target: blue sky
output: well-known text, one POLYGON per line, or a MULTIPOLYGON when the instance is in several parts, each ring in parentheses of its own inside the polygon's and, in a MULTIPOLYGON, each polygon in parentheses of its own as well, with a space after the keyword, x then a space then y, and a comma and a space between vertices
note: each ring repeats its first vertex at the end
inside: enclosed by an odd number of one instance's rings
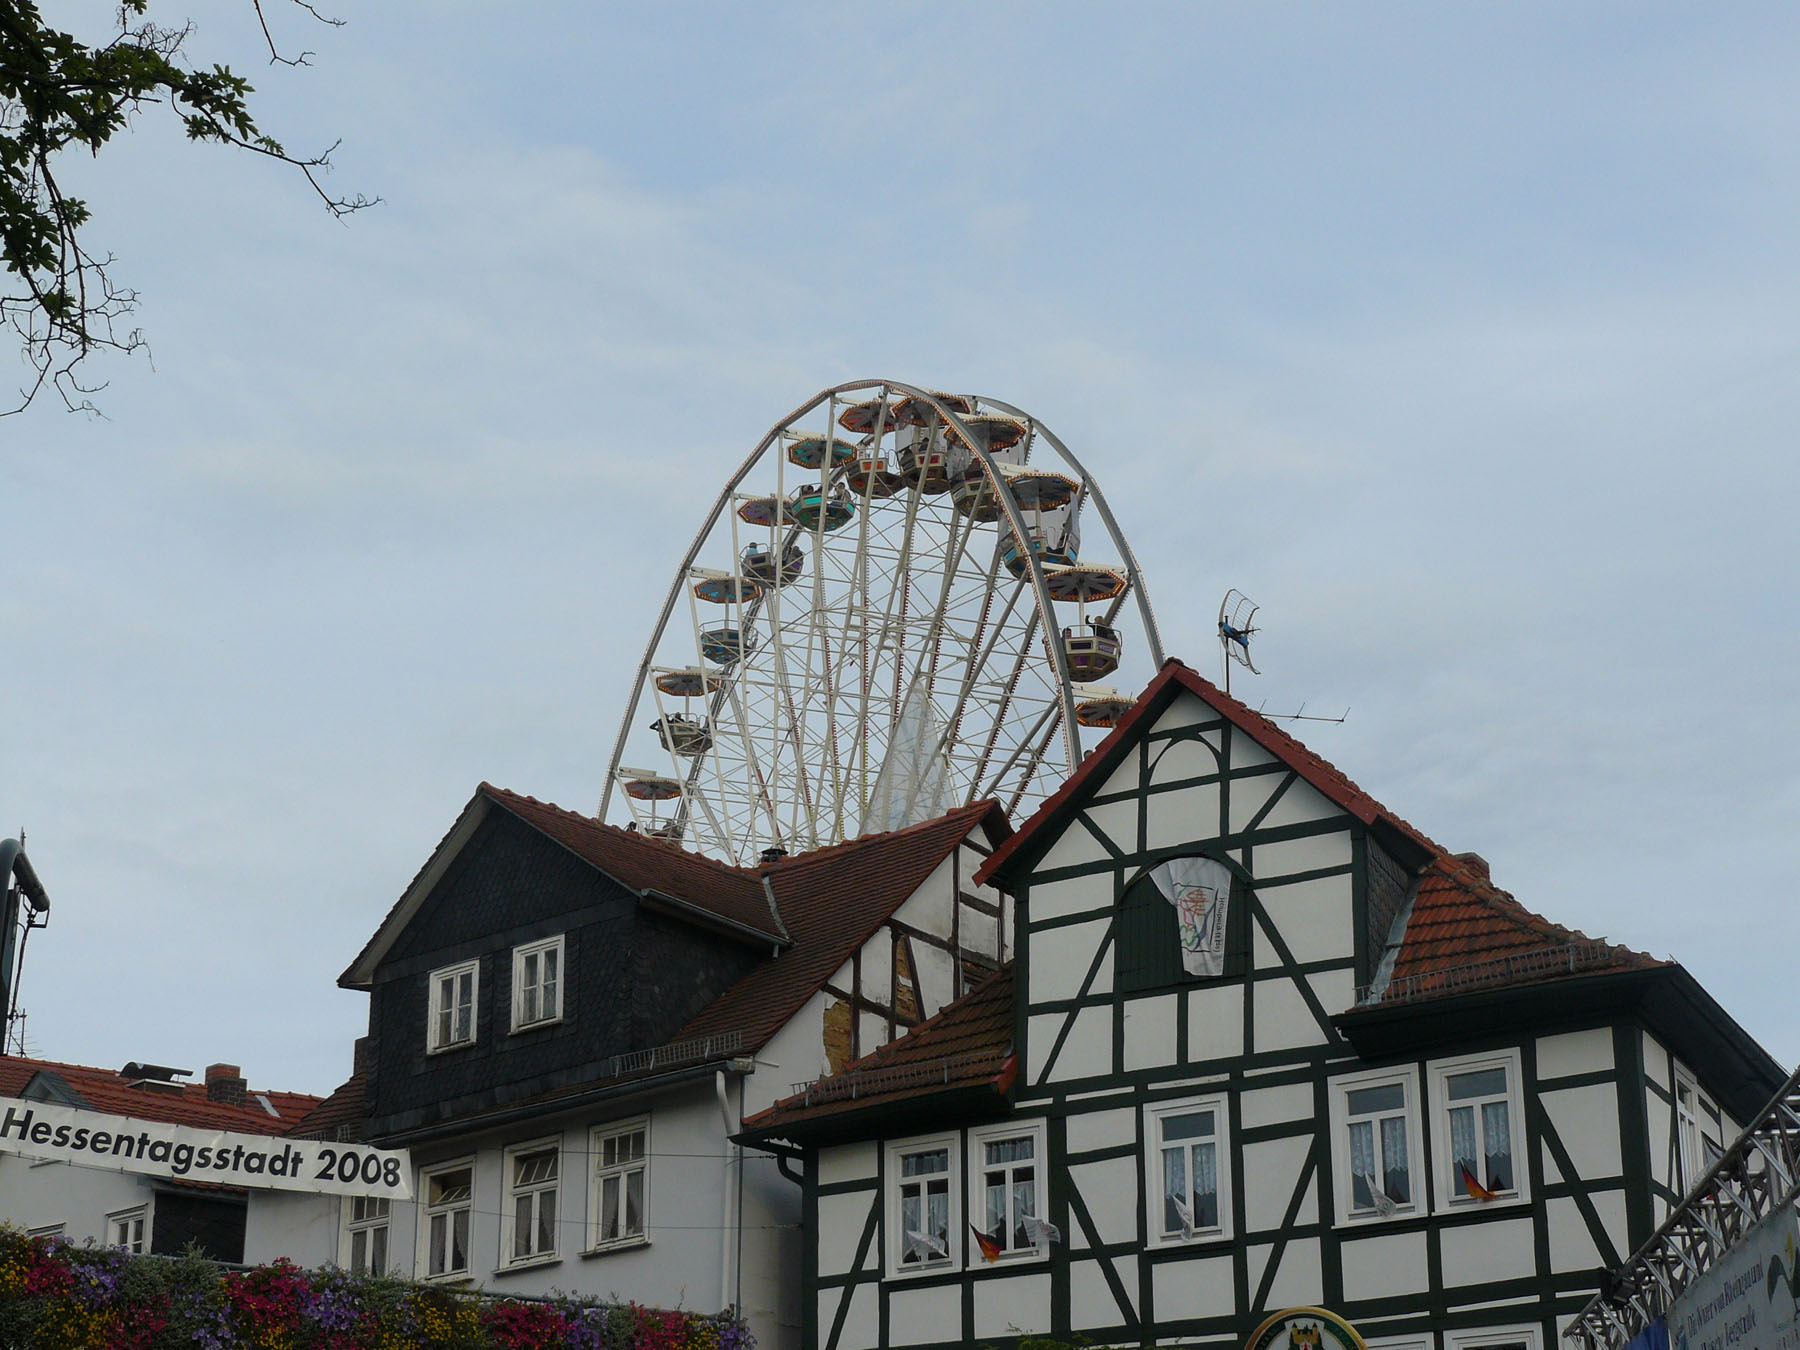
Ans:
MULTIPOLYGON (((88 1063, 240 1061, 257 1083, 325 1092, 345 1074, 364 1001, 332 984, 482 780, 591 810, 635 658, 679 552, 722 480, 774 418, 825 385, 868 374, 994 395, 1045 418, 1099 477, 1150 578, 1168 649, 1211 674, 1217 597, 1235 584, 1264 603, 1260 702, 1352 714, 1302 735, 1388 805, 1452 848, 1481 851, 1520 901, 1566 924, 1681 960, 1785 1063, 1800 1055, 1787 944, 1800 865, 1795 551, 1800 108, 1791 89, 1800 15, 1781 6, 1545 5, 496 6, 393 3, 345 7, 345 29, 285 28, 319 55, 310 70, 266 69, 241 4, 197 5, 193 55, 250 71, 268 128, 300 148, 343 137, 335 186, 381 194, 384 205, 338 226, 276 167, 185 144, 153 119, 73 174, 141 307, 153 359, 108 362, 103 421, 70 417, 49 401, 2 422, 0 824, 22 825, 57 909, 31 947, 24 998, 39 1053, 88 1063)), ((104 23, 107 6, 80 4, 67 21, 104 23)))

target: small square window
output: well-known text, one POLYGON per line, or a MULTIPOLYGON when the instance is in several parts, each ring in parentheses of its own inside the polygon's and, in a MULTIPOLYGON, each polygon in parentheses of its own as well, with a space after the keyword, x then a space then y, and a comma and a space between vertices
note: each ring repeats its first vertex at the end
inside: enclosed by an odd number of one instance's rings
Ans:
POLYGON ((609 1124, 594 1130, 591 1137, 592 1174, 589 1207, 589 1250, 603 1250, 645 1242, 649 1162, 647 1147, 648 1120, 609 1124))
POLYGON ((470 1240, 473 1206, 473 1165, 469 1160, 437 1166, 422 1172, 420 1241, 423 1249, 422 1268, 426 1279, 444 1279, 467 1276, 470 1270, 470 1240))
POLYGON ((1464 1208, 1499 1202, 1516 1202, 1527 1198, 1520 1066, 1517 1051, 1432 1064, 1433 1142, 1437 1163, 1438 1202, 1441 1208, 1464 1208))
POLYGON ((1162 1104, 1145 1108, 1145 1194, 1156 1198, 1149 1204, 1151 1246, 1166 1246, 1230 1236, 1229 1189, 1230 1152, 1227 1107, 1223 1097, 1162 1104))
POLYGON ((428 1050, 434 1052, 474 1044, 477 1032, 477 1000, 479 977, 479 961, 471 961, 433 971, 428 978, 429 997, 428 1050))
POLYGON ((564 985, 564 936, 558 936, 518 947, 513 950, 512 977, 512 1029, 516 1031, 558 1022, 562 1017, 564 985))
POLYGON ((976 1246, 968 1253, 972 1269, 982 1268, 975 1258, 993 1251, 993 1261, 1015 1261, 1047 1256, 1051 1230, 1047 1220, 1048 1197, 1045 1137, 1042 1123, 1013 1123, 970 1132, 970 1181, 969 1210, 976 1246))
POLYGON ((557 1226, 560 1149, 558 1140, 552 1139, 507 1149, 504 1162, 508 1183, 508 1200, 502 1237, 503 1264, 517 1264, 553 1257, 557 1250, 557 1226))
POLYGON ((1332 1081, 1330 1100, 1335 1193, 1339 1223, 1375 1221, 1422 1214, 1426 1209, 1418 1103, 1417 1071, 1409 1068, 1360 1074, 1332 1081))
POLYGON ((886 1172, 887 1255, 889 1276, 954 1270, 961 1267, 959 1188, 957 1182, 960 1139, 956 1135, 892 1142, 887 1147, 886 1172))

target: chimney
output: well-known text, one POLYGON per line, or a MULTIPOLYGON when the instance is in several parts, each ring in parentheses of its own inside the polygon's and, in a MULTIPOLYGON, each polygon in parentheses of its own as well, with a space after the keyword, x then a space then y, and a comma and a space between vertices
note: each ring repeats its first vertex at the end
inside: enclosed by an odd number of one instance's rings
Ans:
POLYGON ((772 845, 761 851, 760 862, 766 864, 777 862, 787 855, 787 850, 779 845, 772 845))
POLYGON ((365 1035, 356 1039, 353 1048, 352 1074, 366 1074, 373 1068, 373 1037, 365 1035))
POLYGON ((1452 855, 1455 860, 1468 866, 1480 874, 1483 879, 1491 881, 1491 871, 1488 863, 1480 854, 1472 852, 1463 852, 1452 855))
POLYGON ((240 1066, 219 1063, 207 1066, 204 1072, 206 1096, 210 1102, 242 1106, 247 1102, 247 1080, 241 1076, 240 1066))

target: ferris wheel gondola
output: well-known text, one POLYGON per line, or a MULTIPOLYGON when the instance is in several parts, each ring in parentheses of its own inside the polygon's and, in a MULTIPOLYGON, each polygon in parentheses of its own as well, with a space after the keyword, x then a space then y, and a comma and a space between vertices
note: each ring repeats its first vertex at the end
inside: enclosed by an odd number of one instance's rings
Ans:
POLYGON ((907 823, 989 796, 1014 813, 1030 810, 1080 762, 1084 729, 1111 726, 1131 701, 1082 682, 1109 674, 1131 657, 1159 666, 1161 643, 1140 570, 1092 475, 1041 421, 999 400, 937 392, 892 381, 864 381, 825 390, 773 427, 725 485, 684 559, 647 647, 613 754, 600 814, 621 801, 640 830, 735 861, 751 861, 769 844, 797 850, 907 823), (1082 511, 1098 515, 1113 561, 1081 558, 1082 511), (639 744, 668 761, 666 770, 620 770, 639 744), (656 701, 654 720, 637 721, 641 699, 656 701), (674 619, 684 589, 692 627, 674 619), (1072 623, 1056 610, 1075 605, 1072 623))

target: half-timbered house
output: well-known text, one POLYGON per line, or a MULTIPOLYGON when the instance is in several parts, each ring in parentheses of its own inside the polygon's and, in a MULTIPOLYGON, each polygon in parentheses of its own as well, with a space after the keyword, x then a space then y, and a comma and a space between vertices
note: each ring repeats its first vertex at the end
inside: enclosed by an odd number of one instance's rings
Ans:
POLYGON ((339 982, 370 994, 369 1035, 359 1049, 357 1074, 296 1128, 298 1133, 409 1148, 416 1167, 415 1199, 406 1203, 264 1193, 252 1195, 247 1257, 391 1271, 531 1296, 558 1290, 708 1311, 738 1308, 761 1346, 779 1350, 799 1344, 800 1191, 765 1154, 747 1154, 731 1141, 745 1116, 930 1018, 1001 965, 1008 926, 998 893, 972 875, 1010 830, 999 806, 984 802, 923 823, 751 867, 728 866, 657 840, 485 784, 339 982))
POLYGON ((1274 1311, 1319 1306, 1348 1319, 1377 1350, 1550 1350, 1568 1319, 1784 1077, 1775 1063, 1681 967, 1551 924, 1496 887, 1479 856, 1446 852, 1288 734, 1173 661, 1068 782, 976 874, 1015 897, 1015 962, 928 1023, 751 1119, 745 1140, 804 1164, 807 1350, 998 1345, 1032 1334, 1095 1344, 1239 1344, 1274 1311))

